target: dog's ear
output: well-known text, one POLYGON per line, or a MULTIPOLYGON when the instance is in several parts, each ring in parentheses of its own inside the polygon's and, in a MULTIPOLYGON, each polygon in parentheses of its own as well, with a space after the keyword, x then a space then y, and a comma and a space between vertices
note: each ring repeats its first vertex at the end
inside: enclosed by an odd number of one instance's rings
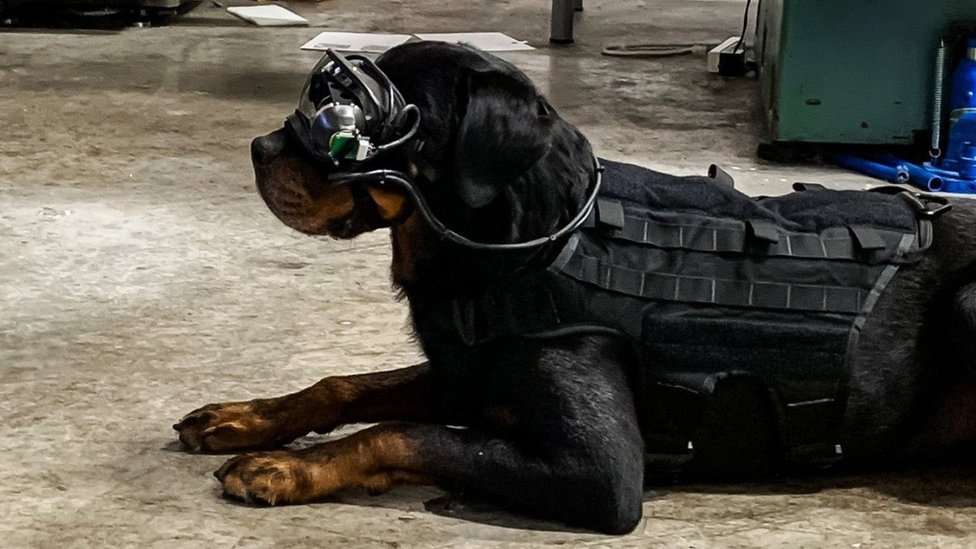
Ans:
POLYGON ((454 163, 456 183, 462 200, 471 208, 481 208, 492 202, 503 187, 523 174, 539 161, 548 149, 551 121, 547 104, 537 93, 528 80, 501 69, 479 70, 459 75, 458 96, 460 122, 456 138, 454 163))

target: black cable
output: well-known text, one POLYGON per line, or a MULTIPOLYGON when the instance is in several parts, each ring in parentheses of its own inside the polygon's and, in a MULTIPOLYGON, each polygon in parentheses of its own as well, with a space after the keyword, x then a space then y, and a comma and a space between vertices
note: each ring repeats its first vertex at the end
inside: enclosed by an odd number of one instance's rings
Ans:
MULTIPOLYGON (((612 44, 605 46, 600 53, 605 56, 626 57, 665 57, 681 55, 703 55, 721 41, 704 41, 699 43, 670 44, 658 43, 612 44)), ((752 0, 747 0, 743 20, 743 25, 739 40, 736 44, 735 51, 739 50, 743 45, 748 26, 750 9, 752 0)))
POLYGON ((359 173, 336 174, 328 178, 334 184, 368 183, 391 184, 402 189, 412 200, 417 210, 436 233, 447 240, 468 248, 480 250, 525 250, 538 247, 558 240, 574 231, 585 223, 595 205, 601 186, 603 168, 594 156, 595 175, 590 187, 589 194, 583 206, 577 215, 565 225, 548 236, 537 238, 532 240, 514 243, 485 243, 471 240, 449 229, 433 212, 424 198, 405 174, 390 170, 376 170, 359 173))
POLYGON ((748 26, 749 18, 749 11, 751 4, 751 0, 747 0, 746 3, 743 19, 743 24, 742 29, 739 40, 737 43, 734 51, 738 51, 741 46, 743 45, 748 26))
POLYGON ((704 43, 667 44, 649 43, 642 43, 638 44, 613 44, 605 46, 601 51, 602 55, 608 56, 625 57, 664 57, 680 55, 704 55, 712 45, 704 43))

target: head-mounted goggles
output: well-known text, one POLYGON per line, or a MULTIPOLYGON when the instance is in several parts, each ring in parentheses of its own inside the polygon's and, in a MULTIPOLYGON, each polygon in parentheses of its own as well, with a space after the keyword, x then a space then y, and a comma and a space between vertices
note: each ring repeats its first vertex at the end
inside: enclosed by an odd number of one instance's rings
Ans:
MULTIPOLYGON (((402 145, 414 137, 420 125, 420 111, 415 105, 408 104, 386 75, 368 58, 357 55, 343 56, 328 49, 307 79, 297 110, 287 118, 286 127, 309 154, 338 166, 350 162, 360 162, 402 145)), ((585 202, 576 216, 550 235, 515 243, 487 243, 470 240, 445 226, 434 213, 411 179, 403 173, 391 170, 349 171, 332 174, 329 179, 330 184, 360 186, 365 183, 394 186, 404 191, 433 230, 447 240, 467 248, 483 250, 527 250, 558 241, 583 225, 593 210, 601 185, 603 168, 594 156, 594 173, 585 202)), ((366 192, 361 188, 352 195, 361 196, 366 192)))
POLYGON ((407 105, 400 93, 385 74, 368 58, 358 55, 343 56, 330 49, 317 64, 307 79, 296 112, 288 117, 286 126, 307 152, 316 157, 338 165, 344 162, 360 162, 402 145, 416 134, 420 121, 419 111, 415 105, 407 105))

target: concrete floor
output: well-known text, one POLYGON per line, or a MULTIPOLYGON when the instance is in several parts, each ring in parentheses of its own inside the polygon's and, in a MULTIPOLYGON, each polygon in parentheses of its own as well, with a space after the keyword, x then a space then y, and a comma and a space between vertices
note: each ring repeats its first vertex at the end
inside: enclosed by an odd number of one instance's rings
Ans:
MULTIPOLYGON (((735 486, 685 486, 647 491, 644 523, 629 537, 610 538, 525 520, 485 506, 453 500, 434 488, 399 489, 378 499, 352 493, 323 504, 266 509, 221 500, 211 473, 226 457, 184 454, 169 425, 192 408, 207 402, 284 393, 307 385, 325 375, 393 368, 419 359, 405 331, 405 308, 389 292, 387 236, 378 233, 350 242, 311 239, 289 231, 272 217, 253 190, 247 147, 249 138, 277 127, 293 106, 307 70, 318 56, 296 48, 320 29, 261 29, 247 26, 207 3, 173 26, 109 32, 0 32, 0 394, 0 547, 197 547, 340 546, 476 547, 582 545, 611 546, 970 547, 976 545, 976 473, 953 469, 735 486)), ((701 173, 710 161, 725 165, 748 193, 782 193, 794 179, 860 189, 870 181, 827 168, 762 165, 756 161, 755 81, 714 79, 703 71, 703 59, 623 60, 599 56, 600 45, 610 40, 711 41, 737 32, 743 3, 739 0, 647 0, 633 3, 588 0, 578 45, 564 50, 547 48, 548 1, 335 0, 290 5, 318 26, 343 30, 394 32, 500 30, 531 41, 539 50, 505 56, 532 75, 565 117, 581 127, 601 154, 679 173, 701 173)))

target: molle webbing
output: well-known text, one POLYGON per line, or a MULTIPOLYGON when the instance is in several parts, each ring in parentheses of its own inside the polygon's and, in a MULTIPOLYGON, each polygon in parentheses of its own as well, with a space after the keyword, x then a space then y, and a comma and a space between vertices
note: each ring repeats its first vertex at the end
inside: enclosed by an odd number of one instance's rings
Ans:
MULTIPOLYGON (((468 348, 514 337, 551 338, 583 333, 615 334, 632 343, 641 355, 638 395, 643 397, 643 421, 649 451, 669 454, 689 447, 708 448, 699 420, 719 384, 732 377, 758 383, 768 398, 787 459, 797 464, 827 465, 840 457, 838 430, 845 407, 849 360, 856 353, 860 328, 900 267, 917 261, 932 242, 931 218, 945 210, 929 197, 900 195, 901 188, 883 193, 817 190, 755 200, 733 190, 730 179, 677 177, 605 161, 604 189, 588 221, 571 236, 552 265, 525 273, 476 297, 437 304, 414 315, 420 329, 434 330, 468 348)), ((720 452, 736 452, 714 441, 720 452)), ((745 394, 731 398, 756 398, 745 394)))
POLYGON ((745 221, 694 214, 656 211, 601 198, 589 227, 565 248, 553 267, 563 274, 605 290, 648 299, 736 307, 859 314, 885 265, 909 262, 921 249, 915 234, 865 226, 829 227, 816 234, 785 230, 767 221, 745 221))
POLYGON ((817 232, 790 231, 764 221, 744 221, 701 214, 671 212, 601 198, 586 225, 572 236, 550 268, 524 274, 516 281, 473 298, 443 303, 431 308, 427 317, 442 329, 454 333, 467 346, 518 335, 540 337, 565 329, 609 328, 640 341, 644 313, 654 302, 800 314, 839 314, 851 317, 864 314, 881 289, 876 286, 887 269, 915 261, 931 241, 930 221, 919 219, 916 233, 867 226, 829 227, 817 232))
POLYGON ((603 226, 614 239, 669 249, 684 249, 716 253, 723 252, 748 254, 760 256, 860 260, 868 260, 874 263, 891 261, 897 253, 897 247, 905 233, 866 226, 832 227, 818 233, 801 232, 785 230, 766 220, 742 220, 697 215, 693 218, 679 212, 653 211, 608 199, 600 199, 597 203, 597 210, 588 226, 603 226), (863 252, 878 252, 868 256, 863 252))

